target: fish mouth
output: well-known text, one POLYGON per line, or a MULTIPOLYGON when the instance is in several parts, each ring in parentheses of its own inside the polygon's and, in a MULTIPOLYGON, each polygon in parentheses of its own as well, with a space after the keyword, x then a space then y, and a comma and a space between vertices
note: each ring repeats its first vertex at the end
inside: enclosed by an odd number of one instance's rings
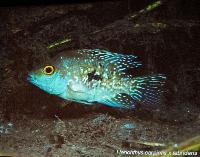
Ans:
POLYGON ((33 78, 32 75, 28 75, 27 79, 29 82, 33 82, 33 78))
POLYGON ((37 86, 38 86, 38 84, 36 78, 31 74, 29 74, 27 78, 28 81, 33 84, 37 86))
POLYGON ((41 86, 37 80, 34 76, 35 75, 29 74, 27 78, 28 82, 29 82, 33 85, 43 90, 43 86, 41 86))
POLYGON ((49 93, 49 94, 53 94, 52 93, 55 95, 59 95, 57 96, 63 95, 64 92, 60 92, 56 93, 55 94, 52 88, 48 87, 48 84, 47 86, 40 84, 40 82, 36 79, 38 78, 33 75, 35 74, 29 74, 27 78, 27 81, 34 85, 35 86, 49 93))
POLYGON ((32 83, 36 81, 35 80, 32 74, 29 74, 27 78, 28 81, 32 83))

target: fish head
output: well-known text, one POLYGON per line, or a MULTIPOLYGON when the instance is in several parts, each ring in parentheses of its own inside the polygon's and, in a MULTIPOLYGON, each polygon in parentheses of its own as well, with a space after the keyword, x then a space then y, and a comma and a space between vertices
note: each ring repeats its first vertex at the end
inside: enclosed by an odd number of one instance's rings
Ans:
POLYGON ((28 81, 35 85, 36 86, 50 94, 59 95, 63 94, 66 90, 67 82, 66 77, 63 73, 62 69, 52 64, 47 64, 49 65, 45 65, 37 69, 30 72, 28 76, 28 81))

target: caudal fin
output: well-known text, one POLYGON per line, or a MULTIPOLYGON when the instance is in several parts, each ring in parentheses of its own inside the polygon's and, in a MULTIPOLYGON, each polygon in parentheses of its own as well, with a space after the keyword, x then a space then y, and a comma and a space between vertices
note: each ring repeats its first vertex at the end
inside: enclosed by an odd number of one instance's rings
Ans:
POLYGON ((157 74, 153 75, 145 76, 141 77, 137 77, 131 80, 131 85, 129 91, 129 93, 134 100, 139 103, 146 104, 159 104, 161 100, 161 97, 164 91, 163 87, 165 83, 166 79, 166 76, 162 74, 157 74))

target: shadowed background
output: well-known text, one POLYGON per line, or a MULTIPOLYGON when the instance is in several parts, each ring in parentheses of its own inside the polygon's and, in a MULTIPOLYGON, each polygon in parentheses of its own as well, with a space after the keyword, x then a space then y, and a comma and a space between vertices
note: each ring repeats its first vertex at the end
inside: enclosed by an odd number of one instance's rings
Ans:
MULTIPOLYGON (((134 117, 145 122, 154 121, 171 125, 190 125, 191 129, 185 137, 198 133, 199 129, 197 125, 200 121, 200 106, 199 102, 200 94, 200 67, 199 63, 200 57, 199 53, 200 49, 199 39, 200 35, 199 9, 195 0, 188 1, 184 0, 164 1, 161 6, 144 14, 141 14, 135 18, 130 18, 148 5, 150 0, 128 1, 113 1, 78 3, 42 5, 19 5, 0 8, 0 17, 1 21, 0 30, 0 87, 0 118, 2 122, 11 121, 15 124, 15 120, 24 121, 31 119, 43 120, 44 119, 53 119, 55 114, 66 120, 71 119, 78 120, 85 117, 85 121, 99 114, 107 115, 119 119, 134 117), (124 111, 100 105, 92 106, 86 106, 75 103, 74 102, 63 107, 63 100, 48 94, 28 83, 26 79, 28 72, 42 63, 46 60, 54 57, 60 52, 75 49, 87 48, 91 49, 96 48, 109 50, 113 52, 118 52, 126 54, 136 54, 143 63, 143 68, 137 71, 133 71, 134 75, 141 75, 153 73, 165 73, 168 79, 166 87, 166 92, 163 104, 153 109, 147 106, 143 107, 139 107, 132 111, 124 111), (64 39, 71 39, 71 41, 49 49, 48 46, 64 39)), ((178 135, 174 132, 174 136, 178 135)))

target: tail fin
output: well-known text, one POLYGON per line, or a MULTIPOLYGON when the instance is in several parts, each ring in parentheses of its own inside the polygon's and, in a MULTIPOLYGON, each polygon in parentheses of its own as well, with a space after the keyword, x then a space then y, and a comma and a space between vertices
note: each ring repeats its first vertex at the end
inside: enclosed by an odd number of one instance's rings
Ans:
POLYGON ((165 83, 166 79, 166 76, 162 74, 157 74, 153 75, 145 76, 141 77, 137 77, 131 80, 131 85, 129 91, 129 95, 136 101, 143 104, 159 104, 160 102, 160 98, 162 95, 163 91, 163 87, 165 83))

